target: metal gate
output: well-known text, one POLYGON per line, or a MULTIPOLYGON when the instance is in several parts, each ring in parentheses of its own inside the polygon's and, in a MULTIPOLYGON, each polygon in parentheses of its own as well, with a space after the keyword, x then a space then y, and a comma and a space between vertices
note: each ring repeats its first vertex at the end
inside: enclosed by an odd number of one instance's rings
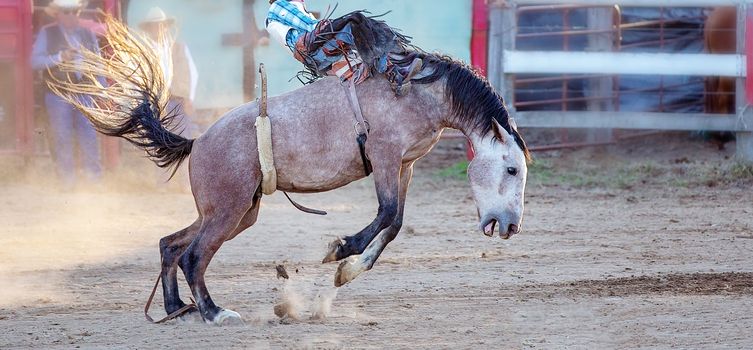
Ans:
MULTIPOLYGON (((521 110, 514 114, 520 127, 559 128, 584 128, 664 130, 711 130, 732 131, 737 133, 737 149, 740 159, 753 162, 753 113, 744 99, 745 76, 752 67, 746 67, 746 60, 750 60, 751 45, 745 45, 746 39, 753 40, 753 34, 746 26, 752 27, 753 19, 749 2, 744 0, 578 0, 575 7, 570 0, 512 0, 493 2, 490 11, 489 79, 496 88, 503 93, 512 111, 524 106, 515 100, 516 89, 530 81, 518 81, 517 77, 524 75, 558 75, 566 78, 581 77, 606 80, 606 92, 591 96, 575 97, 594 106, 588 110, 570 111, 568 107, 557 110, 521 110), (570 51, 566 48, 555 51, 521 50, 519 40, 525 38, 518 25, 518 17, 521 11, 580 8, 587 7, 611 12, 614 5, 625 7, 681 7, 738 6, 738 54, 718 54, 648 53, 618 52, 610 49, 570 51), (620 111, 611 106, 620 93, 633 93, 633 91, 616 91, 608 80, 619 75, 716 76, 733 77, 737 79, 737 110, 735 114, 682 113, 668 111, 667 104, 660 104, 659 110, 620 111)), ((642 23, 620 26, 606 21, 603 25, 586 28, 579 34, 604 33, 608 36, 632 26, 646 25, 642 23)), ((533 103, 562 104, 573 101, 567 95, 557 98, 533 103)), ((596 17, 607 20, 613 17, 605 13, 596 17)), ((572 34, 572 30, 566 29, 561 34, 572 34)), ((659 22, 660 31, 664 28, 664 22, 659 22)))

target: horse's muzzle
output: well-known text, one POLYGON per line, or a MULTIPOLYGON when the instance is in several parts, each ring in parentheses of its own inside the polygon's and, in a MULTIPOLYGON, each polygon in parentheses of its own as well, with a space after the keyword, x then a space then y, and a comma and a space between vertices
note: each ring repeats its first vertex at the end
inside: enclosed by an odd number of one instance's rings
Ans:
POLYGON ((502 239, 507 239, 520 232, 520 227, 519 223, 520 221, 516 215, 509 214, 507 215, 487 215, 481 220, 480 227, 485 236, 491 237, 494 235, 494 231, 497 225, 499 225, 499 234, 502 239))

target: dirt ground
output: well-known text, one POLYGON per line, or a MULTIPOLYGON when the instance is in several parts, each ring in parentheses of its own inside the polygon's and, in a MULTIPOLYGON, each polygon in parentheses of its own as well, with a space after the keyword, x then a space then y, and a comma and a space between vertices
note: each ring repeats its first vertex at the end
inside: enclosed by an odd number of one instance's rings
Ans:
MULTIPOLYGON (((336 291, 332 285, 336 264, 320 264, 328 243, 336 236, 355 233, 372 220, 377 207, 372 181, 367 179, 330 193, 296 196, 303 204, 330 211, 327 217, 308 216, 293 209, 280 193, 264 199, 259 222, 222 248, 207 271, 208 284, 216 303, 241 313, 246 325, 218 327, 180 320, 157 326, 146 322, 141 312, 159 268, 158 239, 189 224, 195 218, 192 196, 179 192, 106 186, 67 194, 29 180, 0 183, 0 349, 115 348, 295 348, 310 349, 391 348, 748 348, 753 341, 753 171, 731 161, 731 151, 722 152, 682 135, 638 140, 608 149, 536 154, 537 162, 532 166, 522 233, 507 241, 486 237, 476 229, 477 219, 468 184, 455 172, 464 156, 456 141, 444 141, 429 157, 419 163, 407 203, 403 230, 371 271, 336 291), (285 291, 296 295, 303 319, 279 321, 272 310, 285 291), (276 278, 275 265, 283 262, 292 276, 288 286, 276 278), (324 310, 326 319, 309 320, 313 312, 324 310)), ((151 313, 162 316, 159 300, 151 313)))

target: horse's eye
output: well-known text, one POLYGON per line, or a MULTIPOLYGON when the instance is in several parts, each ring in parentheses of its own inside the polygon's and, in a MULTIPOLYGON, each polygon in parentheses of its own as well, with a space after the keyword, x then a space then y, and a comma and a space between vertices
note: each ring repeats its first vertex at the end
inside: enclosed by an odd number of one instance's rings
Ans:
POLYGON ((517 175, 518 171, 519 170, 513 167, 508 167, 507 170, 508 174, 509 174, 513 176, 517 175))

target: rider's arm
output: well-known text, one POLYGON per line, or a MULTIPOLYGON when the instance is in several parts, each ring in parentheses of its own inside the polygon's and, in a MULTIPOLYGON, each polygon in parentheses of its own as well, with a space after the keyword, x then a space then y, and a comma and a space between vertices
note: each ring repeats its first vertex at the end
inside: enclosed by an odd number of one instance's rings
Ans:
POLYGON ((267 26, 267 30, 271 38, 285 47, 288 47, 287 40, 286 40, 288 32, 293 29, 292 27, 284 25, 276 21, 270 21, 267 26))

